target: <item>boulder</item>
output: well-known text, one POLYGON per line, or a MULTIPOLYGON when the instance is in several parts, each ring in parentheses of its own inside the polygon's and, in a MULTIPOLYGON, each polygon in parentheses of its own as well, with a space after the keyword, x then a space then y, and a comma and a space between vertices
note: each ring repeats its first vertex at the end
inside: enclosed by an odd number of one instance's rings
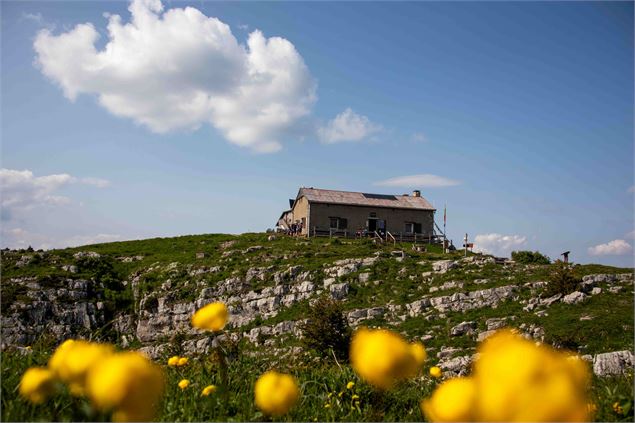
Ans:
POLYGON ((583 292, 575 291, 567 295, 562 298, 562 302, 566 303, 567 304, 577 304, 585 300, 586 296, 583 292))
POLYGON ((432 267, 434 272, 441 273, 445 273, 450 270, 454 268, 458 267, 458 263, 456 261, 450 260, 439 260, 441 261, 436 261, 432 263, 432 267))
POLYGON ((465 321, 451 328, 450 333, 451 336, 456 336, 469 335, 473 333, 477 326, 475 322, 471 321, 465 321))
POLYGON ((635 358, 632 351, 625 350, 623 351, 611 352, 596 355, 593 360, 593 371, 597 376, 616 375, 624 373, 629 369, 632 370, 635 363, 635 358))

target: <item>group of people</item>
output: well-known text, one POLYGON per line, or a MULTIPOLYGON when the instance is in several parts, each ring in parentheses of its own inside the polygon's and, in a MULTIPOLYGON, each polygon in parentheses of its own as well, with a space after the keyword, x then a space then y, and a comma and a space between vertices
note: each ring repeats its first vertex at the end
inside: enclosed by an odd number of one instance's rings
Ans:
POLYGON ((300 235, 302 234, 303 226, 302 222, 297 222, 299 223, 293 223, 285 230, 285 234, 293 236, 300 235))

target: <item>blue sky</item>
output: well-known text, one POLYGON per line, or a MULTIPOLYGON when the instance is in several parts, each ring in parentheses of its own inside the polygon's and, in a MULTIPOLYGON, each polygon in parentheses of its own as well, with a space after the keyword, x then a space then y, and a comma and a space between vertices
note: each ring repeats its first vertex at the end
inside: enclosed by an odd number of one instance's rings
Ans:
POLYGON ((573 261, 633 266, 633 2, 430 2, 408 3, 164 2, 162 11, 155 0, 131 5, 124 2, 2 2, 2 91, 3 245, 56 247, 91 242, 199 233, 261 231, 271 226, 300 186, 400 194, 417 188, 441 211, 448 204, 448 235, 459 245, 465 231, 485 250, 502 255, 513 249, 537 249, 554 258, 563 250, 571 250, 573 261))

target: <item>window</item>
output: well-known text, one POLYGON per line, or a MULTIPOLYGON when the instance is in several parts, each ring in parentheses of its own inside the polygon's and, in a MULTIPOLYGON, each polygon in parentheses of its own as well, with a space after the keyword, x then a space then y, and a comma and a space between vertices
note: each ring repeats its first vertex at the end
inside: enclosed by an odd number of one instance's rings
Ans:
POLYGON ((329 227, 332 229, 338 229, 340 230, 347 229, 347 219, 345 218, 333 217, 329 217, 329 227))
POLYGON ((374 218, 376 218, 377 217, 376 212, 370 212, 369 217, 374 218))
POLYGON ((405 233, 409 234, 413 234, 414 232, 414 223, 410 222, 406 222, 405 225, 405 233))

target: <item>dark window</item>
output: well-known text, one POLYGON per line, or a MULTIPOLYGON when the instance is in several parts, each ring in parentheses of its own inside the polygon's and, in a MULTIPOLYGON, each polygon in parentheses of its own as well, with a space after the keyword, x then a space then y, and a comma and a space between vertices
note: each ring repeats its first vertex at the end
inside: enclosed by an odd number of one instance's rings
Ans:
POLYGON ((419 234, 422 233, 422 224, 420 223, 414 223, 414 229, 415 233, 419 234))
POLYGON ((369 217, 374 218, 376 217, 376 212, 370 212, 369 217))
POLYGON ((406 222, 405 225, 405 233, 410 234, 414 233, 414 223, 410 222, 406 222))
POLYGON ((333 217, 329 217, 329 224, 331 229, 337 229, 342 230, 347 228, 347 219, 345 218, 333 217))
POLYGON ((378 199, 393 200, 393 201, 397 200, 396 196, 392 195, 374 194, 366 193, 362 193, 362 194, 365 198, 374 199, 378 199))
POLYGON ((330 224, 329 228, 330 227, 332 229, 337 229, 338 227, 338 220, 340 220, 336 217, 331 217, 329 218, 330 224))

